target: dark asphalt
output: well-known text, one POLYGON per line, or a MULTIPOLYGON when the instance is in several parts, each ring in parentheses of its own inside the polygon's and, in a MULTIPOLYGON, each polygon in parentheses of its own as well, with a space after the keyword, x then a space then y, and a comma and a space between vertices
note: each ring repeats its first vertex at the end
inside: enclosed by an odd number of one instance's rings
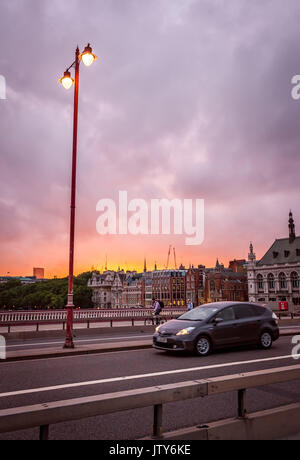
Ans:
MULTIPOLYGON (((104 328, 99 332, 90 330, 88 335, 83 335, 81 331, 76 332, 76 336, 74 339, 75 346, 108 343, 118 343, 123 342, 149 339, 149 343, 151 341, 154 330, 154 328, 148 327, 146 331, 142 326, 131 332, 129 328, 123 327, 114 331, 113 328, 104 328)), ((7 351, 13 351, 15 352, 23 350, 37 350, 47 348, 55 348, 64 345, 64 335, 62 332, 60 336, 51 338, 49 337, 42 337, 34 338, 35 333, 30 333, 27 338, 7 338, 7 351)), ((283 333, 291 328, 295 331, 299 331, 300 335, 300 325, 298 321, 284 320, 286 321, 281 321, 280 328, 281 332, 283 333)))
MULTIPOLYGON (((0 365, 0 409, 106 393, 150 386, 239 373, 298 364, 300 361, 292 358, 278 359, 291 354, 293 346, 291 342, 292 337, 281 337, 268 352, 254 348, 230 350, 219 352, 205 358, 201 358, 191 355, 175 355, 150 349, 79 356, 6 363, 0 365), (76 383, 84 384, 74 388, 52 389, 48 387, 57 385, 67 385, 76 383), (2 393, 38 389, 38 391, 25 394, 4 396, 2 393), (260 361, 268 358, 277 358, 271 361, 260 361), (174 375, 165 373, 178 370, 174 375), (87 383, 95 380, 99 382, 88 385, 87 383), (44 387, 48 388, 45 392, 40 390, 44 387), (225 364, 227 367, 214 367, 225 364), (114 377, 115 381, 106 381, 114 377), (188 369, 194 369, 188 372, 183 372, 188 369), (162 375, 148 375, 155 373, 162 375), (250 360, 255 362, 245 363, 250 360), (202 368, 212 366, 208 369, 202 368)), ((150 435, 152 424, 152 408, 147 408, 51 426, 50 431, 50 439, 95 439, 124 440, 141 438, 150 435)), ((236 415, 237 397, 235 392, 221 395, 165 405, 163 423, 165 432, 183 427, 207 422, 236 415)), ((247 408, 249 412, 300 401, 300 381, 295 381, 282 384, 271 385, 247 391, 247 408)), ((0 435, 0 439, 38 439, 38 429, 0 435)))

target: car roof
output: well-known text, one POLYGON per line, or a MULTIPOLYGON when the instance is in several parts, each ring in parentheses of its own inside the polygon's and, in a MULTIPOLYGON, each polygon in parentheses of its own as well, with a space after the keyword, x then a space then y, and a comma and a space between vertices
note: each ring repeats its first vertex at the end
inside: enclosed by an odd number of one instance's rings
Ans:
POLYGON ((240 305, 244 305, 257 306, 262 308, 266 308, 269 306, 257 303, 253 303, 248 301, 241 302, 235 301, 223 301, 219 302, 216 302, 204 304, 199 307, 207 307, 216 308, 220 310, 230 306, 240 305))

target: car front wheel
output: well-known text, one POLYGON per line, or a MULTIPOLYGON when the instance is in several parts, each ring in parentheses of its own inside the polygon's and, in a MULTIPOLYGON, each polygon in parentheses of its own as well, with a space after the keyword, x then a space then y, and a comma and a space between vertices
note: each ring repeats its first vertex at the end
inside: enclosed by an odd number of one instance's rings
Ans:
POLYGON ((259 347, 266 350, 271 348, 273 341, 271 333, 267 331, 263 331, 261 335, 260 336, 259 343, 259 347))
POLYGON ((206 336, 202 336, 197 339, 197 340, 195 348, 196 353, 200 356, 206 356, 211 352, 212 348, 209 338, 205 337, 206 336))

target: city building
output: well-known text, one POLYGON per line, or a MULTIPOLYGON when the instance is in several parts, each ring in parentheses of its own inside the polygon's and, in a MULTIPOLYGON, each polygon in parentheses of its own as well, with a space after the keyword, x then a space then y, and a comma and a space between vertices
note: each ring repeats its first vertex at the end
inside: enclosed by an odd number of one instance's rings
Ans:
POLYGON ((123 306, 128 308, 143 307, 145 306, 145 279, 142 274, 137 274, 133 275, 127 276, 123 284, 122 305, 123 306))
POLYGON ((299 310, 300 302, 300 237, 296 236, 294 220, 292 212, 289 213, 289 236, 285 238, 276 239, 264 256, 257 262, 252 243, 250 245, 250 251, 248 257, 248 265, 247 272, 248 280, 249 300, 252 302, 261 302, 266 303, 275 310, 279 310, 279 302, 287 302, 288 309, 292 312, 299 310))
POLYGON ((205 271, 205 283, 204 298, 205 302, 234 301, 248 301, 248 295, 247 272, 245 267, 242 271, 241 266, 246 266, 246 261, 242 260, 237 264, 230 263, 229 268, 225 268, 223 264, 220 264, 218 259, 214 268, 207 268, 205 271))
POLYGON ((186 272, 185 278, 186 292, 186 305, 189 300, 193 302, 194 306, 197 306, 204 303, 204 296, 205 274, 205 266, 199 264, 198 267, 191 266, 186 272))
POLYGON ((207 302, 230 300, 243 301, 247 300, 247 282, 246 261, 233 259, 227 269, 217 261, 216 267, 207 270, 204 265, 190 266, 188 270, 182 265, 177 269, 158 270, 156 263, 153 271, 148 271, 145 259, 143 274, 135 271, 106 271, 102 274, 97 271, 93 272, 88 284, 93 290, 92 300, 96 308, 116 308, 120 307, 131 308, 142 307, 151 308, 153 304, 153 298, 163 302, 166 307, 185 307, 190 299, 195 307, 207 302))
POLYGON ((238 260, 234 259, 234 260, 229 262, 229 270, 230 268, 233 272, 242 273, 246 273, 247 271, 247 263, 245 259, 238 260))
POLYGON ((33 276, 26 276, 28 277, 22 276, 17 277, 7 276, 0 276, 0 284, 3 284, 8 282, 12 280, 20 281, 22 285, 23 284, 34 284, 41 281, 47 281, 46 279, 40 280, 33 276))
POLYGON ((164 302, 165 306, 183 306, 186 304, 185 285, 185 278, 186 270, 155 270, 152 275, 152 296, 156 299, 164 302))
POLYGON ((152 307, 153 303, 153 272, 144 271, 143 275, 144 283, 144 291, 145 295, 144 304, 146 308, 152 307))
POLYGON ((92 300, 96 308, 110 309, 111 308, 117 308, 122 306, 123 286, 123 281, 125 280, 126 276, 122 270, 117 272, 108 270, 101 275, 99 271, 94 271, 88 283, 88 287, 92 288, 93 291, 92 300))

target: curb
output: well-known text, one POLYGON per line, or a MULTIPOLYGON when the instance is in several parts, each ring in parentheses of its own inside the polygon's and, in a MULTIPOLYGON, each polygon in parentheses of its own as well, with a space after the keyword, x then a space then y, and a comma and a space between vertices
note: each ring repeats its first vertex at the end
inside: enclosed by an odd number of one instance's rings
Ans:
POLYGON ((36 353, 28 354, 22 354, 22 351, 18 354, 9 354, 5 360, 1 360, 0 363, 14 362, 18 361, 35 360, 52 358, 63 357, 68 357, 84 355, 93 354, 99 354, 111 352, 128 351, 142 349, 152 348, 152 342, 146 341, 141 341, 137 342, 129 342, 125 346, 124 343, 116 344, 115 345, 110 343, 99 346, 99 348, 93 348, 83 347, 71 349, 66 350, 62 348, 58 350, 49 349, 45 349, 42 351, 37 351, 36 353))
MULTIPOLYGON (((130 332, 140 333, 147 332, 154 332, 155 326, 149 325, 143 326, 115 326, 111 328, 110 327, 90 328, 74 328, 73 333, 78 337, 87 337, 91 335, 95 335, 99 334, 99 337, 104 336, 109 332, 113 334, 130 332)), ((39 338, 60 338, 64 339, 66 335, 66 331, 61 329, 57 330, 51 330, 29 331, 14 331, 9 333, 0 331, 0 335, 1 335, 7 339, 18 340, 34 339, 39 338)))

